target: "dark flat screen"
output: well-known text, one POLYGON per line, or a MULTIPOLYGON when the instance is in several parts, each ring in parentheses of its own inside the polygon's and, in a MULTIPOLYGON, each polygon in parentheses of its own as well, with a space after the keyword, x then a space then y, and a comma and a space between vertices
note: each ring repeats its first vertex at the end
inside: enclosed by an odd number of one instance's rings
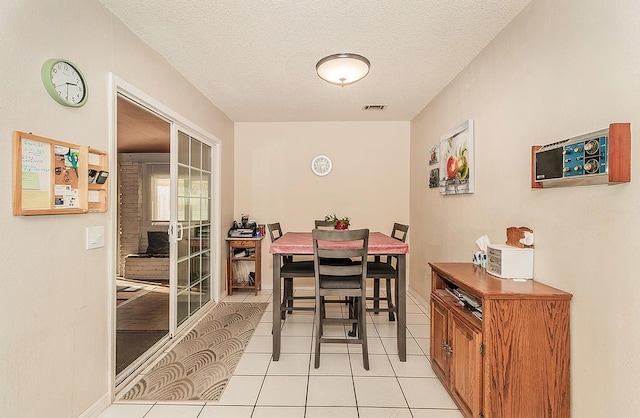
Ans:
POLYGON ((562 147, 557 148, 551 149, 539 152, 536 153, 536 180, 544 180, 558 178, 563 178, 563 160, 562 147))

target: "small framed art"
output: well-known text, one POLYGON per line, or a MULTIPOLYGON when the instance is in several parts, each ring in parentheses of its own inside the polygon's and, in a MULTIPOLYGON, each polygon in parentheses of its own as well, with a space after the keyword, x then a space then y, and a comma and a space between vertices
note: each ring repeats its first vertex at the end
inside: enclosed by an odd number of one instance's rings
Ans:
POLYGON ((439 148, 440 171, 439 175, 440 179, 439 186, 441 195, 450 195, 474 193, 474 127, 473 120, 470 119, 441 137, 439 148))

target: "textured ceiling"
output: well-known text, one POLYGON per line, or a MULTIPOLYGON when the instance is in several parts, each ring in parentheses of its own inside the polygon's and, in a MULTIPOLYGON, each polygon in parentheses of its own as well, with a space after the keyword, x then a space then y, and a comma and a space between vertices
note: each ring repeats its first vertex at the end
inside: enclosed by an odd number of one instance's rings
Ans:
POLYGON ((138 36, 161 55, 235 122, 284 121, 325 121, 412 120, 531 0, 319 0, 278 1, 255 0, 99 0, 138 36), (341 52, 353 52, 366 56, 371 62, 370 74, 363 80, 347 87, 331 85, 319 79, 315 72, 315 63, 324 56, 341 52), (363 105, 388 105, 385 111, 362 111, 363 105))

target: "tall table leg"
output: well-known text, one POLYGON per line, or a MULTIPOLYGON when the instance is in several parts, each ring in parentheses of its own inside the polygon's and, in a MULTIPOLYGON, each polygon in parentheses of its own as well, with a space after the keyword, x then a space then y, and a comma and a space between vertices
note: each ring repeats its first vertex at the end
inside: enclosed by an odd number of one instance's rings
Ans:
POLYGON ((272 340, 273 340, 272 357, 274 362, 279 360, 281 342, 281 318, 280 314, 281 288, 280 284, 281 266, 280 254, 273 254, 273 317, 272 340))
POLYGON ((396 281, 397 309, 397 334, 398 354, 401 362, 406 362, 406 254, 398 254, 397 268, 398 276, 396 281))

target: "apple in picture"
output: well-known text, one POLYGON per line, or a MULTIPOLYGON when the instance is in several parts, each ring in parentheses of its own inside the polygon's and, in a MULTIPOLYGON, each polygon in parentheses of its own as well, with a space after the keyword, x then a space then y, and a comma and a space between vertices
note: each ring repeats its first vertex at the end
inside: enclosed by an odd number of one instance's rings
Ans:
POLYGON ((453 179, 455 177, 458 170, 458 161, 456 157, 452 155, 448 159, 446 165, 447 176, 449 179, 453 179))

